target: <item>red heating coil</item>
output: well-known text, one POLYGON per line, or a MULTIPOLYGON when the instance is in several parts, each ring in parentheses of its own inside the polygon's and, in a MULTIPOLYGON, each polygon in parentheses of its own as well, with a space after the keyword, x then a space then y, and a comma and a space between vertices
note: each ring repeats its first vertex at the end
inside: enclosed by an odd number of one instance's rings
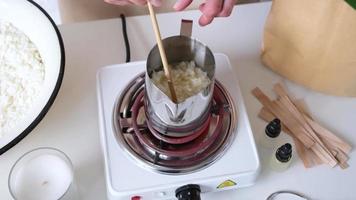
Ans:
MULTIPOLYGON (((188 142, 197 139, 198 143, 195 145, 191 145, 187 148, 181 149, 176 149, 170 150, 161 148, 156 146, 149 138, 145 137, 139 129, 137 122, 138 113, 141 107, 145 104, 143 103, 144 91, 142 90, 135 100, 132 109, 132 115, 133 119, 132 124, 133 128, 138 139, 141 144, 160 154, 173 157, 181 157, 190 156, 195 154, 200 151, 205 149, 212 145, 217 138, 222 129, 223 123, 222 123, 225 112, 226 112, 223 106, 220 106, 217 114, 218 116, 218 120, 215 129, 208 139, 204 140, 198 140, 199 136, 203 136, 202 133, 209 132, 204 130, 209 130, 209 126, 211 117, 210 115, 208 123, 204 124, 201 129, 195 133, 191 135, 184 137, 180 138, 180 141, 177 141, 176 138, 169 138, 161 135, 160 133, 153 131, 149 128, 151 134, 160 140, 169 143, 172 141, 174 142, 170 144, 183 144, 182 141, 186 141, 188 142), (157 137, 158 134, 161 137, 157 137)), ((222 92, 215 92, 218 90, 214 90, 214 96, 213 94, 214 99, 218 105, 221 104, 223 96, 222 92)), ((149 123, 146 124, 150 127, 149 123)))

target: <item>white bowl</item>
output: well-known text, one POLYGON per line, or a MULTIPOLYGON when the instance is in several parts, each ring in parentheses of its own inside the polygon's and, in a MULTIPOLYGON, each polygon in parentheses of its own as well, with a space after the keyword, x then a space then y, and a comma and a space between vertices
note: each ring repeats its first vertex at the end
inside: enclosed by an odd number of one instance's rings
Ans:
POLYGON ((48 14, 38 5, 31 0, 0 0, 0 20, 11 22, 14 26, 26 34, 38 49, 45 66, 45 75, 44 86, 35 104, 29 112, 25 119, 21 120, 14 129, 9 132, 4 134, 0 139, 0 155, 16 144, 35 128, 37 124, 41 121, 53 103, 59 90, 63 78, 64 70, 65 58, 63 42, 61 36, 57 27, 48 14))

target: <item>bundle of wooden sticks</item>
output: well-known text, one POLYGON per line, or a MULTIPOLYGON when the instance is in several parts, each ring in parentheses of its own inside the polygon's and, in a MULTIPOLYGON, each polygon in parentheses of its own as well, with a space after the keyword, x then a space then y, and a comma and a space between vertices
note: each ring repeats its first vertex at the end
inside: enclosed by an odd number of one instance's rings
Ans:
POLYGON ((252 89, 252 94, 256 97, 263 106, 259 113, 259 117, 264 120, 269 122, 275 118, 281 119, 283 131, 288 134, 293 138, 297 152, 303 162, 304 166, 308 168, 325 163, 334 168, 337 164, 343 169, 347 168, 348 155, 352 149, 351 145, 315 121, 308 112, 302 100, 296 100, 291 97, 283 85, 279 83, 274 85, 274 91, 278 96, 276 100, 272 100, 258 88, 252 89))

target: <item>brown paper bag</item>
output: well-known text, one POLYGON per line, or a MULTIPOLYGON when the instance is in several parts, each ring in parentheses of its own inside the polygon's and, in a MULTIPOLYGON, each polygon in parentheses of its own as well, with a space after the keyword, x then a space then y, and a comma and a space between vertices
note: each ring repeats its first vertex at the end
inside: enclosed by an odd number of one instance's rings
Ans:
POLYGON ((272 7, 266 23, 264 35, 264 42, 262 50, 262 59, 263 63, 279 74, 293 81, 315 90, 329 94, 344 96, 356 96, 356 10, 343 0, 273 0, 272 7))

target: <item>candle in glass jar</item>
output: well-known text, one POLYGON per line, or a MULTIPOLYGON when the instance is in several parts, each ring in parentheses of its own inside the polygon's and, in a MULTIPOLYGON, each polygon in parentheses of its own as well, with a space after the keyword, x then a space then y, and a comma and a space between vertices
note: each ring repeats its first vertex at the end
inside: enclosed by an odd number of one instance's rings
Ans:
POLYGON ((72 166, 61 157, 57 155, 53 154, 42 154, 38 155, 30 156, 25 156, 16 163, 11 173, 9 182, 12 195, 18 200, 58 200, 67 192, 73 181, 73 177, 72 166))

